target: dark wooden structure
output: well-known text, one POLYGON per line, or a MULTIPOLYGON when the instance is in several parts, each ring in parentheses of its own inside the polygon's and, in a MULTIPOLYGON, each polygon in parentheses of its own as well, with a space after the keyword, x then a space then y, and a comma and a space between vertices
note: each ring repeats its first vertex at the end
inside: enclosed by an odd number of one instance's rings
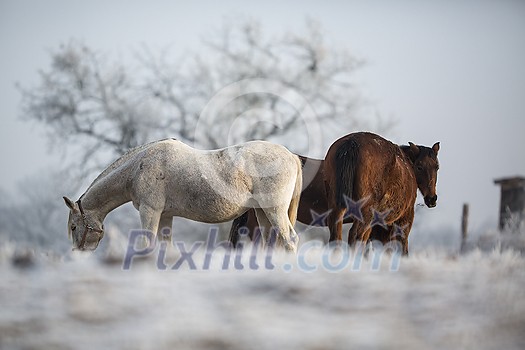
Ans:
POLYGON ((518 176, 514 177, 497 179, 493 182, 497 185, 500 185, 501 189, 500 211, 499 220, 499 226, 500 230, 505 228, 511 218, 512 217, 517 219, 516 225, 520 223, 525 219, 525 177, 518 176))

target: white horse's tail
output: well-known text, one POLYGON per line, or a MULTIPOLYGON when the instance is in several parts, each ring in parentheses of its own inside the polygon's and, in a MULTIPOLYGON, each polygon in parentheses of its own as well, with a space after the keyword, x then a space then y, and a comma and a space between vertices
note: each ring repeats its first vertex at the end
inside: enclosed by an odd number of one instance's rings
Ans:
POLYGON ((303 179, 302 174, 302 164, 298 156, 294 156, 297 165, 297 169, 295 185, 291 201, 288 210, 288 214, 290 229, 295 234, 294 226, 297 220, 297 213, 299 205, 302 188, 302 183, 303 179))

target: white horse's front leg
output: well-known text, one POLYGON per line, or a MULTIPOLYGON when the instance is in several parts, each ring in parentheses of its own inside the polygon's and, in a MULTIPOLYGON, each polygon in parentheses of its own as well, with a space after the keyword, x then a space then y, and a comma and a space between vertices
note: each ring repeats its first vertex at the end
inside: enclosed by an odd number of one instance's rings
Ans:
POLYGON ((160 221, 160 226, 159 224, 157 235, 160 240, 171 242, 172 238, 172 230, 173 218, 170 214, 169 216, 161 216, 160 221))
POLYGON ((152 240, 148 242, 146 240, 146 246, 149 246, 155 242, 155 238, 159 227, 159 223, 161 216, 162 210, 156 209, 150 206, 141 204, 139 208, 140 217, 143 231, 144 229, 152 233, 152 240))

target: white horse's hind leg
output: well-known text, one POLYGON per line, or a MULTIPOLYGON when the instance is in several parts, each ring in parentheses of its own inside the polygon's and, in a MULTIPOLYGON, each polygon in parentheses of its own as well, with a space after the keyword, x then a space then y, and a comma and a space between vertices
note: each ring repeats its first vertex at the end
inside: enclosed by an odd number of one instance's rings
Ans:
POLYGON ((299 242, 299 236, 295 230, 293 225, 292 224, 288 218, 289 235, 290 239, 294 244, 296 250, 297 248, 297 246, 299 242))
POLYGON ((264 238, 263 241, 265 244, 269 244, 270 236, 270 232, 272 224, 271 224, 263 210, 259 208, 255 208, 255 211, 258 223, 259 228, 261 231, 262 237, 264 238))
POLYGON ((281 208, 272 208, 256 209, 257 218, 260 226, 264 226, 264 233, 268 238, 272 228, 276 234, 277 243, 283 246, 287 251, 296 252, 296 238, 297 236, 294 230, 290 231, 291 224, 288 217, 288 207, 283 207, 281 208), (258 218, 261 216, 261 220, 258 218))

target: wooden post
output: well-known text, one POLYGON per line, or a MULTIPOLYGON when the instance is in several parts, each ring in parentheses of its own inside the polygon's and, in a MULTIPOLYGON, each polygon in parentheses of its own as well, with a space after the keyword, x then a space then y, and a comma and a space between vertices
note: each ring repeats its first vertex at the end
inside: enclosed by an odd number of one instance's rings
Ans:
POLYGON ((468 232, 468 224, 469 208, 469 204, 464 202, 463 207, 462 215, 461 236, 461 245, 460 250, 461 252, 465 252, 468 232))

